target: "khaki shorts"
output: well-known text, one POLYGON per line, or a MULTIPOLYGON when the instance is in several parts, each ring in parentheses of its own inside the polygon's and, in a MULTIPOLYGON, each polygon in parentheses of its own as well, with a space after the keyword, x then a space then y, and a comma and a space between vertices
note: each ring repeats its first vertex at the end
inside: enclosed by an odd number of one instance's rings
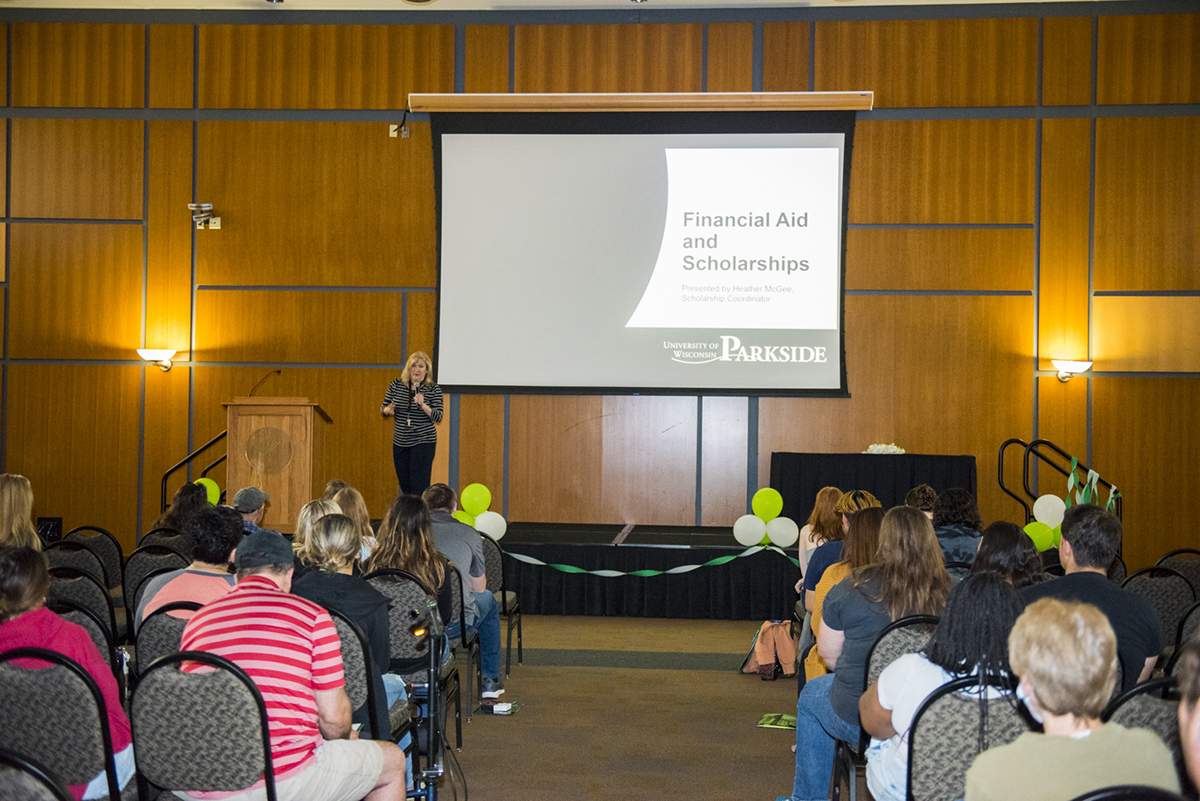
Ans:
MULTIPOLYGON (((383 746, 372 740, 329 740, 316 750, 316 762, 304 770, 277 782, 276 791, 278 801, 359 801, 375 788, 383 768, 383 746)), ((266 801, 265 787, 260 786, 250 790, 223 797, 225 801, 266 801)), ((196 796, 176 791, 182 798, 213 798, 216 793, 196 796)))

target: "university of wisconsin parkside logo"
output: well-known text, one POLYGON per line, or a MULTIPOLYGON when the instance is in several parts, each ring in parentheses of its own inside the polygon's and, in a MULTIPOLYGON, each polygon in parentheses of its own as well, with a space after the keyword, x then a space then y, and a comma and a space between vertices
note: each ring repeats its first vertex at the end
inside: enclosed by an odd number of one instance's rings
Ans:
POLYGON ((718 361, 731 362, 820 363, 827 362, 827 348, 791 345, 744 345, 739 337, 731 335, 721 335, 718 342, 683 342, 663 340, 663 348, 671 353, 670 360, 685 364, 704 364, 718 361))

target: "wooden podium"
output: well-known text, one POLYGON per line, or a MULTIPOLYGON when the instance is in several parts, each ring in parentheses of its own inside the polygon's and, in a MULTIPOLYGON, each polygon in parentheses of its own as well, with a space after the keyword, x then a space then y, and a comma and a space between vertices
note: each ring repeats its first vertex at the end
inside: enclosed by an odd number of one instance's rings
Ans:
POLYGON ((313 467, 323 459, 325 430, 332 420, 319 406, 308 398, 294 397, 237 397, 222 405, 227 409, 228 453, 226 474, 227 502, 232 503, 233 496, 241 488, 255 486, 270 496, 261 526, 287 533, 293 533, 297 516, 303 505, 313 498, 313 467))

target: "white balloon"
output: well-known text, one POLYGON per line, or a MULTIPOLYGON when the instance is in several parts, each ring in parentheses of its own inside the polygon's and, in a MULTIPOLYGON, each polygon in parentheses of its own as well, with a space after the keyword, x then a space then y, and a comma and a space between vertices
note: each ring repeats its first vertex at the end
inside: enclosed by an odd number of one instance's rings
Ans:
POLYGON ((478 531, 486 534, 495 540, 500 540, 506 532, 507 524, 504 518, 499 513, 492 511, 484 511, 475 518, 474 528, 478 531))
POLYGON ((1033 506, 1034 519, 1048 526, 1052 529, 1062 524, 1066 507, 1064 500, 1057 496, 1048 494, 1038 497, 1033 506))
POLYGON ((800 531, 798 525, 789 518, 781 516, 773 519, 766 524, 766 533, 772 543, 782 548, 786 548, 795 544, 798 540, 800 531))
POLYGON ((736 541, 745 546, 750 546, 758 544, 766 533, 767 529, 767 524, 754 514, 748 514, 738 518, 733 527, 733 531, 736 541))

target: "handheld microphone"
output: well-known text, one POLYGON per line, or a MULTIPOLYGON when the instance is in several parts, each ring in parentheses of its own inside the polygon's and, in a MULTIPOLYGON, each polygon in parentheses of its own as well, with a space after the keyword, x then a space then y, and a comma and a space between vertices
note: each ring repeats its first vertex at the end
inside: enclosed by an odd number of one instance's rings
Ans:
POLYGON ((254 385, 247 397, 252 397, 257 389, 272 375, 281 374, 282 370, 279 368, 268 373, 254 385))

